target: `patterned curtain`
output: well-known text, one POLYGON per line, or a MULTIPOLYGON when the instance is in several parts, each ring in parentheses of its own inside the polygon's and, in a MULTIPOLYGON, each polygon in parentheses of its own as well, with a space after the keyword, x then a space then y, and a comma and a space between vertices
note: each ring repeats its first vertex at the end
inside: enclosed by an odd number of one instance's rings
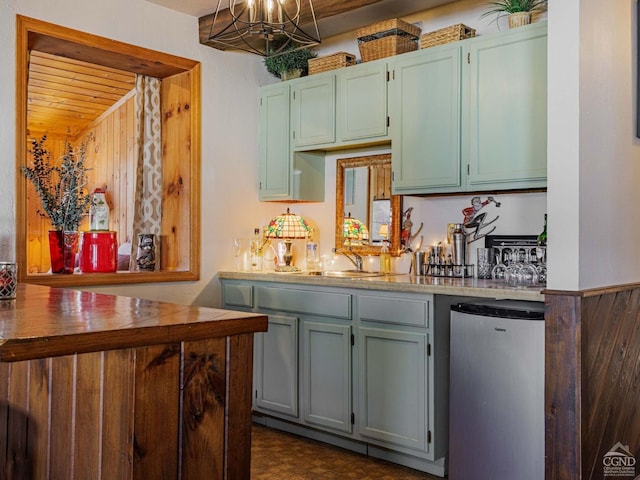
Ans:
POLYGON ((155 234, 155 269, 160 270, 160 241, 162 202, 162 156, 160 80, 156 78, 140 75, 136 76, 136 141, 137 159, 135 201, 130 269, 136 271, 136 262, 139 234, 155 234))

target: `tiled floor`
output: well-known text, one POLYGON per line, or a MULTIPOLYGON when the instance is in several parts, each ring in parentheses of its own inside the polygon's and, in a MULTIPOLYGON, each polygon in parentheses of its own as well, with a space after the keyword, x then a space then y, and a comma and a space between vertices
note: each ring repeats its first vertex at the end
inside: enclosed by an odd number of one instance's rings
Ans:
POLYGON ((325 444, 254 424, 252 435, 251 479, 256 480, 364 480, 370 479, 383 480, 443 480, 439 478, 412 469, 375 459, 325 444))

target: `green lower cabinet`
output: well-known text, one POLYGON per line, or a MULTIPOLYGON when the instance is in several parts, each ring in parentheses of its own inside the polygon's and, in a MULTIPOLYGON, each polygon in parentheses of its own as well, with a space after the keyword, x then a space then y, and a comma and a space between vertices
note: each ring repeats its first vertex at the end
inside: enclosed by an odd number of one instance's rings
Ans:
POLYGON ((299 408, 298 379, 298 317, 275 314, 269 314, 268 332, 256 334, 254 338, 254 376, 255 408, 260 411, 276 413, 294 418, 298 417, 299 408))
POLYGON ((269 315, 269 331, 254 336, 254 419, 263 424, 441 476, 446 475, 448 382, 448 308, 453 299, 445 301, 428 294, 297 284, 221 279, 223 308, 260 312, 269 315))
POLYGON ((305 422, 341 432, 352 433, 352 428, 351 418, 352 410, 351 343, 351 326, 315 321, 304 320, 302 330, 302 341, 303 417, 305 422))
POLYGON ((426 353, 427 335, 423 333, 404 332, 390 329, 359 327, 359 379, 360 401, 358 411, 358 430, 362 436, 378 440, 391 445, 406 447, 422 452, 428 452, 427 434, 427 357, 426 353))

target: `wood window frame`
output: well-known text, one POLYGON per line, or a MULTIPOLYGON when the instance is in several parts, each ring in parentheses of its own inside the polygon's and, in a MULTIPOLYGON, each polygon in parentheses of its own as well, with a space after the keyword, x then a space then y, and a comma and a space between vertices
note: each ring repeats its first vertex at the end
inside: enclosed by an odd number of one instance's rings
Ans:
POLYGON ((20 282, 56 286, 79 286, 187 281, 200 280, 200 169, 201 119, 200 62, 124 43, 22 16, 17 14, 16 71, 16 255, 20 282), (181 244, 188 257, 187 266, 183 269, 153 271, 155 272, 121 271, 115 273, 63 274, 31 273, 27 271, 27 180, 20 170, 27 160, 27 100, 29 53, 32 49, 159 78, 189 72, 191 97, 189 107, 190 113, 189 164, 186 169, 188 177, 188 197, 182 209, 187 209, 188 224, 187 228, 175 228, 170 232, 161 233, 173 235, 172 242, 181 244))

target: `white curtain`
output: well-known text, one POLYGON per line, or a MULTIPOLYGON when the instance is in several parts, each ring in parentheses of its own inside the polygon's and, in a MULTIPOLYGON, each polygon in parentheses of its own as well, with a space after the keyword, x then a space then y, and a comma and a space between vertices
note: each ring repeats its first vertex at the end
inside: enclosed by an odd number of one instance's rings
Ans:
POLYGON ((160 240, 162 205, 162 153, 160 79, 140 75, 136 76, 136 141, 137 159, 135 199, 135 207, 133 221, 132 250, 130 262, 130 269, 135 271, 138 246, 138 237, 140 233, 155 234, 155 269, 160 270, 161 247, 160 240))

